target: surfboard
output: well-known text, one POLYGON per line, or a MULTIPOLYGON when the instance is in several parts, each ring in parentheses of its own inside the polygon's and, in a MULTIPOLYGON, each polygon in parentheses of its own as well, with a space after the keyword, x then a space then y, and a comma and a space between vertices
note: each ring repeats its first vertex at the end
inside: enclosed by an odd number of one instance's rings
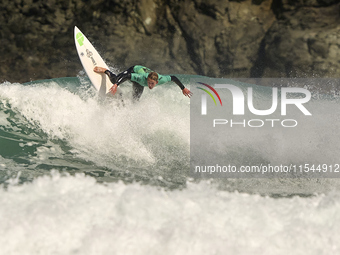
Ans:
POLYGON ((110 69, 105 62, 91 43, 83 33, 79 29, 76 25, 74 28, 74 36, 76 48, 81 62, 85 71, 91 82, 95 88, 101 96, 105 96, 109 91, 109 90, 113 85, 110 80, 106 74, 100 74, 93 71, 94 67, 98 66, 103 68, 110 69))

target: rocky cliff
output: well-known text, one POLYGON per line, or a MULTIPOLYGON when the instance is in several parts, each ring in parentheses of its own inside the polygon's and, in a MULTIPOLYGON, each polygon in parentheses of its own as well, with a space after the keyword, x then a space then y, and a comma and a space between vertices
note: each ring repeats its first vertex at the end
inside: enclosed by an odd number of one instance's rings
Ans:
POLYGON ((28 78, 32 80, 68 76, 76 76, 82 68, 75 49, 73 38, 73 29, 75 25, 83 31, 110 65, 123 69, 135 64, 145 65, 160 72, 173 73, 197 74, 218 77, 340 77, 340 4, 339 0, 201 0, 52 0, 2 0, 0 4, 0 38, 1 42, 0 53, 0 81, 7 80, 13 82, 25 82, 28 78))

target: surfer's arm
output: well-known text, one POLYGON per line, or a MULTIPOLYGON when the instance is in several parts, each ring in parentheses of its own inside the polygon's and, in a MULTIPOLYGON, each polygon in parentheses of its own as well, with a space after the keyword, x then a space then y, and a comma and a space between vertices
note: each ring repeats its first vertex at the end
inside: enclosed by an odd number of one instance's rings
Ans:
POLYGON ((171 76, 171 81, 175 83, 183 90, 185 87, 176 76, 172 76, 171 74, 170 78, 171 76))
POLYGON ((189 98, 191 97, 192 93, 189 89, 185 88, 185 87, 181 82, 176 76, 169 76, 171 77, 171 81, 175 83, 181 88, 182 92, 184 95, 189 97, 189 98))

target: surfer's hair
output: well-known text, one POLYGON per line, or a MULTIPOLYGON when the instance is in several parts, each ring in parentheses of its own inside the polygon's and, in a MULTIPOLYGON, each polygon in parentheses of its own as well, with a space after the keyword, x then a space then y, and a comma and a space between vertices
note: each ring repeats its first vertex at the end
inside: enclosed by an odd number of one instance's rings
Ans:
POLYGON ((158 80, 158 74, 155 72, 150 72, 148 76, 148 78, 157 82, 158 80))

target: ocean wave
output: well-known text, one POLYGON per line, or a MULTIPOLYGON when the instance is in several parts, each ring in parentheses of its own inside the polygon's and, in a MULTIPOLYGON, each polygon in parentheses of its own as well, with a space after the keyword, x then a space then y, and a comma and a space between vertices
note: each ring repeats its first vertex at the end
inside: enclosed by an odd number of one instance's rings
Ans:
POLYGON ((20 185, 11 184, 6 191, 0 189, 0 238, 1 254, 166 254, 321 254, 339 254, 339 230, 335 226, 340 225, 338 214, 340 207, 339 192, 332 192, 326 195, 318 195, 311 197, 298 197, 277 199, 255 195, 221 191, 206 181, 197 184, 188 182, 186 190, 167 191, 154 187, 136 184, 127 185, 122 182, 101 185, 93 178, 81 174, 74 176, 63 176, 54 172, 50 177, 46 176, 37 178, 31 183, 20 185))

